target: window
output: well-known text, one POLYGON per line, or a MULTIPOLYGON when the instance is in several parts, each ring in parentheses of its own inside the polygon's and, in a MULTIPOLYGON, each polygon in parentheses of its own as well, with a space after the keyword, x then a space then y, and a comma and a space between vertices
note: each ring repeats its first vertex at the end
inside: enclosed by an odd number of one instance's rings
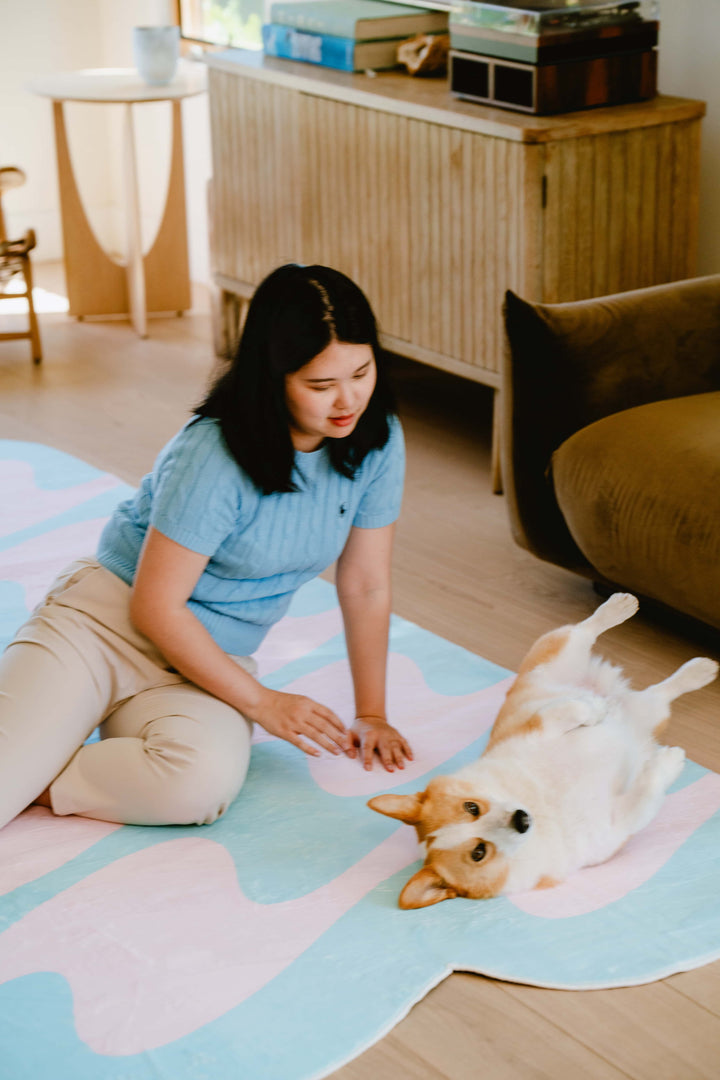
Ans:
POLYGON ((263 19, 263 0, 180 0, 179 5, 181 32, 183 38, 214 45, 258 49, 262 47, 261 27, 263 19))

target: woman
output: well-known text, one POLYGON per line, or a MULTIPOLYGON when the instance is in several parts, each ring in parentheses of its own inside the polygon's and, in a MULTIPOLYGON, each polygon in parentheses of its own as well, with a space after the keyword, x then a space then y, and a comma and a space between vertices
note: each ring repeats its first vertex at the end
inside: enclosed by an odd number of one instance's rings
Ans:
POLYGON ((255 292, 235 359, 190 420, 161 453, 133 498, 119 505, 102 533, 96 558, 79 560, 62 573, 0 661, 0 828, 34 799, 54 811, 131 824, 212 823, 239 792, 247 770, 253 721, 312 756, 324 749, 357 757, 370 769, 375 753, 390 773, 413 755, 403 737, 386 721, 385 698, 392 534, 401 499, 404 459, 401 428, 393 413, 373 314, 361 290, 342 274, 325 267, 287 265, 270 274, 255 292), (338 559, 336 579, 355 691, 356 717, 349 731, 329 708, 302 696, 266 689, 255 678, 252 656, 270 627, 283 616, 296 589, 338 559), (99 722, 102 740, 82 745, 99 722))

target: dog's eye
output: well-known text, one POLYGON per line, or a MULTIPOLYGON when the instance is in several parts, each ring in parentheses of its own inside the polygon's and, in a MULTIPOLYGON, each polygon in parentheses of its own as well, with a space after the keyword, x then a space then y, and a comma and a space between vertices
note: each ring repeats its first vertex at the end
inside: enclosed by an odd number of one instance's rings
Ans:
POLYGON ((473 861, 478 862, 482 861, 486 854, 486 844, 481 841, 476 846, 471 853, 471 857, 473 861))
POLYGON ((477 803, 471 801, 467 801, 463 804, 465 810, 470 813, 474 817, 478 817, 480 813, 479 807, 477 803))

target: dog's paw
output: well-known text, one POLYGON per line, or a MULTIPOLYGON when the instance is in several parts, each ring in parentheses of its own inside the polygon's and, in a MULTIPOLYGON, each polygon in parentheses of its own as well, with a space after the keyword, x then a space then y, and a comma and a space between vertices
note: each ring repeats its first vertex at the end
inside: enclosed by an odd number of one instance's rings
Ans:
POLYGON ((538 714, 542 722, 544 731, 549 734, 561 735, 581 727, 591 727, 599 723, 605 718, 607 710, 604 700, 599 697, 581 698, 552 701, 538 710, 538 714))
POLYGON ((705 657, 697 657, 688 661, 680 667, 673 677, 682 688, 682 692, 687 692, 701 688, 713 681, 717 677, 720 667, 716 661, 705 657))
POLYGON ((611 595, 597 610, 595 614, 608 629, 630 618, 637 612, 639 605, 637 598, 633 594, 617 592, 611 595))
POLYGON ((656 780, 664 791, 682 774, 686 757, 684 749, 677 746, 661 746, 656 752, 653 759, 653 768, 656 780))
POLYGON ((591 727, 600 723, 607 717, 607 702, 599 696, 594 696, 573 702, 575 712, 576 726, 591 727))

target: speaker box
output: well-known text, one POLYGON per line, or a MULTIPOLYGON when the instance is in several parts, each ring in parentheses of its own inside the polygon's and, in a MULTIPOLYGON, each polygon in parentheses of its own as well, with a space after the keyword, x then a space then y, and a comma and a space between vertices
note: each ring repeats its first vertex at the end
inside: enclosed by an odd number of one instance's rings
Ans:
POLYGON ((453 95, 460 98, 533 114, 544 115, 633 102, 652 98, 657 93, 657 54, 655 49, 539 65, 504 60, 495 57, 450 49, 450 87, 453 95))

